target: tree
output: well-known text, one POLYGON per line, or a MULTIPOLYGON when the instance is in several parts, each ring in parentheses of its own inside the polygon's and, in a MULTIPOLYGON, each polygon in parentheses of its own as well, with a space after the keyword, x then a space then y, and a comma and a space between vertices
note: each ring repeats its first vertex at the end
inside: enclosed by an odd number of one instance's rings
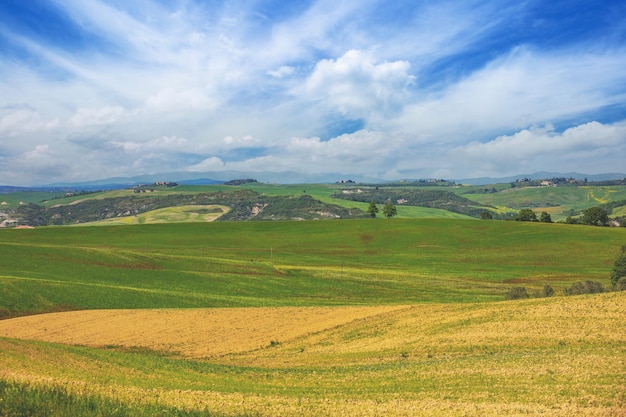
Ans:
POLYGON ((379 210, 374 201, 371 201, 367 210, 367 213, 374 219, 379 211, 379 210))
POLYGON ((486 210, 481 213, 481 219, 486 220, 492 220, 493 218, 491 214, 487 211, 486 210))
POLYGON ((536 215, 532 209, 521 209, 518 214, 515 220, 520 221, 532 221, 536 223, 537 219, 536 215))
POLYGON ((595 225, 600 225, 604 226, 608 224, 608 215, 607 211, 600 207, 592 207, 583 211, 583 216, 581 220, 582 224, 595 225))
POLYGON ((617 286, 618 282, 621 278, 626 277, 626 244, 621 249, 621 254, 615 262, 611 275, 611 282, 614 288, 617 286))
POLYGON ((387 202, 384 206, 383 209, 383 213, 386 218, 390 218, 396 216, 397 212, 396 208, 391 202, 387 202))
POLYGON ((543 211, 540 216, 540 221, 543 222, 548 223, 552 223, 551 217, 549 213, 545 211, 543 211))

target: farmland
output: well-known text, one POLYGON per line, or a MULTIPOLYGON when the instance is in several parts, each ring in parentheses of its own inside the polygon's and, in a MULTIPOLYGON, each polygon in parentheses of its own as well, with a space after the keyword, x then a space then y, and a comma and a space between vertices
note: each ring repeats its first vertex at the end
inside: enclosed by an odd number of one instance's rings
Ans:
POLYGON ((623 292, 565 297, 562 291, 574 282, 594 280, 608 288, 610 269, 626 238, 626 229, 569 225, 453 219, 378 219, 340 221, 177 223, 84 227, 51 227, 26 230, 0 230, 0 310, 7 319, 0 321, 0 378, 8 387, 2 401, 18 410, 20 398, 31 398, 29 405, 50 402, 45 398, 73 398, 68 404, 94 404, 101 409, 122 409, 130 415, 154 415, 155 406, 165 415, 432 415, 574 414, 619 415, 626 406, 623 316, 626 304, 623 292), (546 284, 556 289, 557 297, 503 302, 507 290, 521 284, 537 294, 546 284))

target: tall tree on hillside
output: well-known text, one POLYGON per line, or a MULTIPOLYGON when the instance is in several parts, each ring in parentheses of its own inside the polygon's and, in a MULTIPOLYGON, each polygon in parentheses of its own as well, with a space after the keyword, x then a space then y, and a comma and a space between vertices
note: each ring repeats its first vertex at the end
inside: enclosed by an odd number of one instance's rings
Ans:
POLYGON ((592 207, 583 211, 583 216, 581 220, 582 224, 595 225, 599 225, 604 226, 608 224, 608 215, 607 211, 600 207, 592 207))
POLYGON ((537 219, 536 215, 532 209, 521 209, 518 214, 515 220, 520 221, 532 221, 536 223, 537 219))
POLYGON ((374 201, 371 201, 369 204, 367 211, 368 214, 373 218, 375 218, 379 210, 374 201))
POLYGON ((396 216, 397 214, 397 210, 395 206, 390 202, 388 202, 384 205, 383 209, 383 213, 386 218, 390 218, 396 216))
POLYGON ((626 277, 626 244, 621 249, 621 253, 620 257, 616 260, 612 271, 611 278, 612 287, 616 287, 621 278, 626 277))
POLYGON ((548 223, 552 223, 552 221, 551 217, 549 213, 545 211, 543 211, 540 216, 540 221, 543 222, 548 223))

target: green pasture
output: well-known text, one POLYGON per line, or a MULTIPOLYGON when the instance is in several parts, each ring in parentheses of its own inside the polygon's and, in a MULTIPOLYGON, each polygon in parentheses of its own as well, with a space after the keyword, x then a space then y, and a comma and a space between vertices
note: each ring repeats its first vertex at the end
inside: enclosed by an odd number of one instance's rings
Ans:
POLYGON ((4 194, 0 194, 0 211, 5 208, 10 209, 15 209, 22 205, 31 203, 40 204, 44 201, 59 198, 64 196, 65 192, 54 192, 32 191, 25 191, 23 192, 13 192, 4 194))
POLYGON ((626 243, 626 229, 571 225, 448 219, 376 219, 332 221, 193 223, 68 228, 54 227, 26 230, 0 230, 0 308, 4 316, 66 309, 188 307, 342 305, 440 302, 464 302, 500 300, 511 285, 522 285, 538 289, 549 283, 558 290, 576 281, 593 280, 608 286, 610 271, 622 245, 626 243))
POLYGON ((538 212, 546 210, 550 213, 553 220, 561 220, 573 214, 591 207, 597 206, 618 200, 626 200, 626 186, 586 186, 572 187, 566 186, 564 187, 535 187, 505 188, 498 192, 481 194, 469 193, 463 193, 463 188, 456 190, 464 196, 482 204, 496 206, 503 212, 515 213, 524 208, 531 208, 538 212))

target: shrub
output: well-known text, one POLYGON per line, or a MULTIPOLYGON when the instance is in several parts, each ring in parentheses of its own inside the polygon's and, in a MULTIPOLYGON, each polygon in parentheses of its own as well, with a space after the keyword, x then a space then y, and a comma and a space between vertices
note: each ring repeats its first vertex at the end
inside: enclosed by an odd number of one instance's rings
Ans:
POLYGON ((617 260, 615 261, 614 266, 612 270, 611 277, 611 283, 615 287, 619 280, 626 277, 626 244, 621 249, 621 253, 617 260))
POLYGON ((550 285, 546 285, 543 287, 542 296, 545 297, 551 297, 555 295, 555 291, 550 285))
POLYGON ((619 279, 615 285, 614 288, 616 291, 626 291, 626 277, 623 277, 619 279))
POLYGON ((566 295, 577 295, 584 294, 601 293, 605 291, 604 287, 601 283, 594 281, 587 280, 585 283, 579 282, 575 283, 570 287, 564 290, 566 295))
POLYGON ((504 299, 511 300, 524 299, 529 298, 529 295, 526 288, 524 287, 512 287, 504 299))

